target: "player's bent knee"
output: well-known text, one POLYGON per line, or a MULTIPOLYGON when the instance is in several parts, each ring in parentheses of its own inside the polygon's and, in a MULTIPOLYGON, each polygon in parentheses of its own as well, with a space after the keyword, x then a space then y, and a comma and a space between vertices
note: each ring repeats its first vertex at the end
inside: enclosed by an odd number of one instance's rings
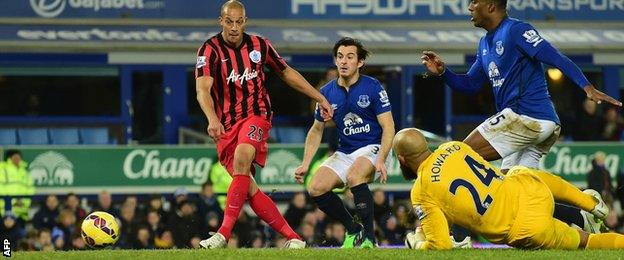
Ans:
POLYGON ((361 176, 363 175, 355 172, 350 172, 347 176, 347 181, 349 186, 352 187, 356 186, 363 183, 367 183, 368 181, 368 180, 367 176, 361 176))
POLYGON ((234 156, 234 171, 235 171, 234 175, 238 174, 245 173, 249 176, 249 171, 255 155, 255 149, 252 145, 243 143, 244 144, 239 144, 236 148, 234 156))
POLYGON ((328 192, 333 188, 330 187, 326 187, 329 186, 322 183, 316 182, 311 182, 307 189, 308 192, 310 196, 315 197, 319 196, 328 192))

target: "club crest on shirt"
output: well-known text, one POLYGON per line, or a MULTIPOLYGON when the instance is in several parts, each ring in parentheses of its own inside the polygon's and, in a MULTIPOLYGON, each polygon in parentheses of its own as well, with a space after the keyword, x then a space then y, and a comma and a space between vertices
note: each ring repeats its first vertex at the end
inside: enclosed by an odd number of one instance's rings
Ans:
POLYGON ((369 96, 367 95, 360 95, 358 100, 357 103, 361 108, 365 108, 369 106, 370 104, 369 96))
POLYGON ((249 55, 250 59, 255 63, 256 63, 260 62, 261 58, 261 53, 259 51, 255 50, 254 50, 249 53, 249 55))
POLYGON ((206 65, 206 56, 199 56, 197 57, 196 68, 200 68, 206 65))
POLYGON ((543 38, 534 30, 528 30, 524 32, 522 36, 524 37, 527 43, 532 44, 533 47, 536 47, 539 43, 543 41, 543 38))
POLYGON ((499 56, 503 54, 504 50, 503 43, 502 41, 497 41, 496 44, 496 52, 499 56))

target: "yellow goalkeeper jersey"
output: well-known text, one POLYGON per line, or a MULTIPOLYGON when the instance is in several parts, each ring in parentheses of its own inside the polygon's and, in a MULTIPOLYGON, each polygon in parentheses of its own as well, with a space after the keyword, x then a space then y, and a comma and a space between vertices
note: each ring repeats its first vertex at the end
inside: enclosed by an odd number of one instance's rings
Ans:
POLYGON ((456 224, 482 235, 494 243, 506 243, 506 237, 513 223, 518 210, 518 201, 516 193, 521 192, 514 181, 504 182, 504 175, 464 143, 454 141, 444 143, 429 156, 420 166, 417 172, 417 178, 411 191, 411 198, 416 214, 421 221, 421 226, 425 234, 426 241, 421 248, 451 249, 453 245, 449 239, 449 225, 456 224))

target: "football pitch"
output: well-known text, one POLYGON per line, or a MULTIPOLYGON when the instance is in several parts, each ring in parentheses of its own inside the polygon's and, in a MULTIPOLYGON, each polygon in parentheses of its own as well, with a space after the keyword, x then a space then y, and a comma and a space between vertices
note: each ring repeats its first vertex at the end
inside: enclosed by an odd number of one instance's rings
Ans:
POLYGON ((459 249, 447 251, 422 251, 406 249, 373 249, 369 250, 359 249, 321 249, 310 248, 299 250, 269 249, 244 249, 192 250, 188 249, 182 250, 106 250, 55 252, 14 252, 11 258, 18 259, 60 259, 64 260, 75 259, 148 259, 152 260, 161 259, 213 259, 217 260, 230 259, 314 259, 321 260, 346 259, 354 260, 365 259, 490 259, 589 259, 624 259, 624 250, 578 250, 574 251, 546 250, 530 251, 510 249, 459 249))

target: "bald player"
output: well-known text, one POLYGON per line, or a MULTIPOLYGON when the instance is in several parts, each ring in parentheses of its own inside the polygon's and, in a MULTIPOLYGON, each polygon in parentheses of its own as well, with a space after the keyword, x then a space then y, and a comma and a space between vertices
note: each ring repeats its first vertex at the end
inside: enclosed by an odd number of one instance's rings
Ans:
POLYGON ((412 127, 398 132, 393 141, 393 149, 397 155, 405 180, 416 180, 410 194, 412 203, 417 216, 421 222, 421 229, 425 238, 414 246, 419 249, 450 249, 454 246, 448 237, 450 224, 456 224, 484 237, 493 243, 509 245, 518 248, 531 249, 624 248, 624 235, 614 233, 592 234, 571 227, 553 217, 554 199, 565 202, 595 214, 602 205, 593 196, 583 193, 579 189, 560 178, 544 171, 517 166, 510 169, 506 176, 498 169, 491 165, 466 144, 454 141, 445 143, 433 152, 429 150, 427 142, 421 132, 412 127))
POLYGON ((300 73, 288 66, 266 38, 244 33, 247 19, 243 4, 237 1, 231 0, 222 5, 219 21, 222 28, 221 32, 210 38, 199 48, 195 73, 196 81, 197 99, 208 120, 207 133, 215 140, 219 161, 233 178, 228 190, 223 220, 219 229, 213 236, 199 243, 203 248, 222 248, 226 246, 244 203, 248 201, 250 206, 256 214, 276 231, 287 239, 286 248, 304 248, 306 243, 301 238, 288 224, 272 200, 259 189, 253 177, 256 166, 264 167, 268 152, 268 141, 272 117, 271 103, 267 92, 265 67, 270 68, 291 87, 317 101, 322 119, 329 120, 332 116, 332 108, 324 96, 310 85, 300 73))

